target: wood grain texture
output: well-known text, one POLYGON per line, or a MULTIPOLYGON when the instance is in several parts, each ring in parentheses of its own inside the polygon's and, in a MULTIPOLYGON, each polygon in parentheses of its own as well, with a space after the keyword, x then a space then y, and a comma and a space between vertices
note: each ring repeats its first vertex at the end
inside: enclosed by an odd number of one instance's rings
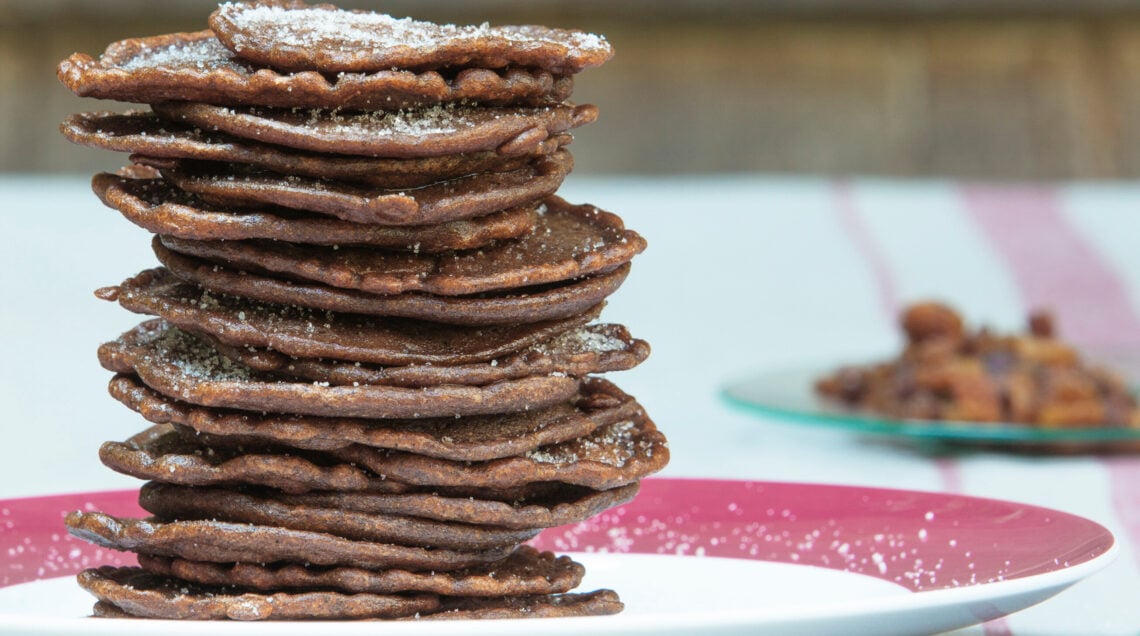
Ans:
MULTIPOLYGON (((504 5, 495 22, 540 21, 605 33, 618 51, 611 63, 580 75, 574 99, 600 105, 600 121, 577 132, 573 149, 578 173, 785 172, 926 175, 1006 179, 1113 177, 1140 177, 1140 14, 1095 12, 982 16, 891 15, 850 17, 766 15, 747 11, 735 20, 691 10, 640 21, 613 11, 575 12, 541 4, 512 15, 504 5)), ((96 54, 111 40, 129 36, 199 28, 204 16, 178 14, 163 21, 115 23, 91 15, 82 21, 9 20, 0 22, 0 171, 91 171, 116 168, 126 158, 68 145, 55 130, 67 113, 126 106, 72 97, 55 79, 54 63, 77 49, 96 54)))

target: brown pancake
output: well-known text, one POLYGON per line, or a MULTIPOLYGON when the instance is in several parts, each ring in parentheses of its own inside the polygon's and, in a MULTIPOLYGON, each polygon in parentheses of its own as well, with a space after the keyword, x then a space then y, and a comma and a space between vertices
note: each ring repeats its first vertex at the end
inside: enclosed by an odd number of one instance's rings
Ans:
POLYGON ((579 616, 596 616, 618 614, 625 608, 615 591, 603 589, 587 593, 573 593, 542 596, 485 598, 454 598, 442 599, 441 609, 420 618, 444 620, 543 618, 559 618, 579 616))
POLYGON ((540 376, 501 381, 485 386, 446 385, 417 388, 376 385, 336 386, 318 382, 292 382, 254 371, 219 354, 211 347, 191 335, 160 322, 151 321, 140 325, 117 340, 99 347, 99 358, 104 367, 114 372, 136 374, 147 386, 168 397, 203 406, 267 412, 339 417, 401 418, 441 417, 511 412, 549 407, 569 399, 578 393, 578 380, 570 377, 540 376))
POLYGON ((94 605, 92 609, 92 617, 99 618, 130 619, 142 619, 147 617, 133 615, 106 601, 99 600, 94 605))
POLYGON ((629 484, 662 469, 669 460, 667 441, 642 411, 624 421, 602 427, 579 439, 543 447, 518 456, 481 462, 459 462, 394 451, 383 451, 359 445, 333 450, 330 454, 348 463, 365 467, 376 473, 401 482, 421 486, 485 488, 508 488, 530 483, 555 481, 602 490, 629 484))
POLYGON ((633 339, 623 325, 595 324, 569 330, 551 339, 510 355, 487 362, 448 366, 422 365, 381 367, 332 360, 295 358, 264 349, 226 345, 209 336, 198 335, 221 354, 258 371, 270 372, 282 376, 338 385, 383 385, 417 387, 451 384, 482 386, 505 380, 537 376, 559 376, 582 377, 589 374, 632 369, 649 355, 649 345, 643 341, 633 339))
POLYGON ((162 269, 145 270, 120 285, 99 290, 97 296, 114 301, 133 312, 160 316, 177 326, 211 335, 228 344, 271 348, 286 354, 306 358, 328 358, 386 365, 425 364, 459 364, 492 360, 547 340, 556 335, 587 323, 600 312, 600 306, 573 318, 522 325, 475 327, 451 326, 415 321, 322 312, 299 307, 261 303, 223 295, 213 295, 194 285, 183 282, 162 269))
POLYGON ((383 492, 403 492, 409 490, 408 486, 377 476, 362 468, 301 453, 283 454, 270 449, 250 448, 246 452, 233 449, 209 449, 182 434, 169 425, 154 426, 123 442, 105 442, 99 450, 100 460, 112 470, 141 479, 194 486, 249 484, 267 486, 294 493, 316 490, 383 492))
POLYGON ((115 471, 142 479, 192 486, 266 486, 288 494, 314 493, 312 499, 281 500, 306 505, 323 505, 334 492, 338 496, 354 493, 367 495, 415 493, 442 499, 426 507, 422 501, 384 503, 368 498, 343 500, 360 512, 382 511, 377 506, 420 507, 425 515, 442 520, 464 521, 464 517, 488 520, 505 513, 503 509, 487 502, 506 502, 515 510, 499 525, 521 527, 531 518, 553 518, 568 511, 561 505, 570 502, 575 507, 600 505, 612 498, 594 499, 577 487, 545 482, 491 489, 476 486, 416 488, 370 472, 366 468, 344 463, 330 455, 253 443, 236 446, 206 447, 191 429, 181 430, 171 425, 159 425, 137 434, 126 442, 106 442, 100 449, 100 457, 104 464, 115 471), (468 498, 468 505, 452 499, 468 498))
POLYGON ((425 226, 403 226, 360 224, 283 208, 268 207, 254 210, 234 210, 212 205, 157 178, 138 178, 102 173, 93 178, 93 189, 105 205, 117 210, 133 223, 155 233, 196 240, 228 240, 261 239, 323 245, 364 245, 429 252, 435 252, 484 247, 497 240, 521 237, 532 231, 538 219, 532 206, 525 206, 476 218, 425 226))
POLYGON ((194 241, 163 236, 162 245, 171 250, 237 268, 305 279, 344 289, 354 289, 376 294, 397 294, 416 291, 442 295, 466 295, 553 283, 610 271, 629 261, 646 248, 646 242, 637 233, 626 229, 617 216, 588 205, 571 205, 558 197, 550 197, 540 209, 540 218, 534 231, 523 239, 503 242, 487 249, 439 254, 407 254, 357 248, 333 248, 284 244, 262 241, 194 241))
POLYGON ((568 591, 579 585, 585 569, 567 556, 557 557, 549 552, 540 552, 529 546, 519 546, 505 559, 488 564, 456 571, 428 573, 394 569, 377 571, 351 567, 321 568, 298 565, 264 565, 249 563, 222 564, 140 555, 139 564, 149 572, 211 586, 237 586, 246 590, 277 591, 301 588, 308 589, 336 590, 351 593, 383 594, 417 592, 450 596, 483 597, 554 594, 568 591))
POLYGON ((505 528, 553 528, 558 525, 583 521, 614 506, 624 504, 636 496, 640 481, 607 490, 596 490, 568 484, 552 483, 542 491, 509 500, 483 499, 475 497, 450 497, 420 492, 401 492, 397 494, 385 494, 381 492, 305 492, 301 494, 280 494, 276 496, 281 502, 333 507, 373 513, 406 514, 440 520, 495 525, 505 528))
POLYGON ((98 616, 123 618, 129 616, 164 619, 207 620, 227 619, 247 621, 272 619, 281 620, 397 618, 425 613, 439 607, 440 601, 436 595, 383 595, 368 593, 349 594, 319 590, 258 594, 221 586, 207 587, 187 583, 183 580, 151 574, 139 568, 105 566, 82 571, 78 576, 79 585, 99 599, 94 612, 98 616))
MULTIPOLYGON (((303 152, 182 125, 160 119, 152 112, 130 111, 124 114, 101 112, 74 114, 61 124, 61 132, 73 143, 109 150, 132 153, 132 158, 188 159, 253 165, 281 174, 336 180, 386 188, 412 188, 476 173, 508 171, 523 168, 532 159, 530 155, 506 157, 490 151, 476 153, 412 159, 390 159, 303 152)), ((534 149, 536 155, 550 154, 573 139, 567 132, 551 137, 534 149)))
POLYGON ((457 104, 444 104, 411 110, 343 111, 332 109, 277 109, 257 107, 236 108, 189 102, 163 102, 151 106, 161 117, 174 122, 257 141, 307 151, 389 158, 435 157, 485 151, 493 151, 506 156, 530 154, 552 136, 596 121, 597 109, 591 105, 550 104, 539 107, 492 107, 457 104))
POLYGON ((509 529, 384 514, 373 514, 296 504, 288 504, 252 493, 213 487, 191 487, 149 482, 142 487, 139 499, 140 506, 162 520, 213 520, 244 523, 322 533, 349 539, 427 548, 443 548, 459 550, 479 550, 507 546, 515 546, 536 536, 540 529, 509 529))
POLYGON ((482 216, 518 206, 529 205, 555 192, 572 168, 572 157, 566 149, 551 154, 538 156, 522 168, 505 172, 486 172, 406 190, 383 189, 346 183, 282 175, 240 164, 167 160, 172 167, 161 167, 163 178, 181 189, 195 194, 213 205, 239 208, 277 206, 329 216, 356 223, 387 225, 426 225, 482 216))
POLYGON ((329 5, 309 6, 298 2, 265 4, 225 3, 210 15, 209 24, 222 42, 239 57, 263 66, 290 71, 317 70, 326 73, 353 72, 372 72, 394 68, 415 69, 434 69, 446 67, 472 67, 495 68, 510 66, 542 69, 558 74, 571 74, 602 64, 613 56, 613 49, 603 37, 578 31, 535 26, 459 26, 396 18, 376 12, 341 10, 329 5))
POLYGON ((79 52, 62 61, 56 70, 60 80, 78 96, 151 104, 168 100, 290 108, 398 109, 465 100, 492 105, 524 104, 535 105, 566 100, 573 88, 573 78, 522 68, 413 72, 387 69, 367 74, 349 73, 328 77, 316 72, 281 74, 269 69, 259 69, 237 60, 216 38, 211 30, 124 40, 110 44, 98 60, 79 52))
POLYGON ((471 461, 513 456, 547 445, 581 437, 600 427, 630 416, 641 408, 637 403, 608 382, 594 379, 582 385, 582 393, 569 402, 551 407, 498 415, 433 418, 414 420, 373 420, 342 417, 308 417, 296 414, 280 415, 209 409, 173 401, 147 388, 131 376, 121 375, 110 381, 110 392, 114 397, 156 424, 177 424, 211 436, 232 437, 300 449, 326 451, 358 444, 456 460, 471 461))
POLYGON ((212 262, 170 251, 157 239, 152 242, 152 247, 160 262, 177 277, 215 292, 283 305, 295 305, 337 312, 409 318, 457 325, 502 325, 564 319, 580 314, 599 304, 620 287, 629 273, 631 264, 627 263, 609 272, 565 282, 510 290, 506 292, 459 296, 442 296, 417 292, 383 295, 337 288, 317 283, 279 279, 247 270, 235 271, 212 262))
POLYGON ((578 486, 552 483, 506 500, 484 499, 472 496, 458 497, 434 493, 409 492, 405 493, 345 492, 274 493, 273 497, 281 502, 358 511, 376 514, 402 514, 441 520, 515 528, 553 527, 582 521, 608 509, 632 500, 639 490, 639 481, 617 488, 600 491, 578 486))
MULTIPOLYGON (((419 614, 411 618, 405 617, 401 620, 455 620, 570 617, 610 615, 620 613, 625 607, 613 590, 602 589, 587 593, 570 593, 540 596, 485 598, 455 597, 447 599, 446 609, 428 614, 419 614)), ((141 618, 130 614, 108 602, 98 601, 93 608, 93 616, 112 618, 141 618)))
POLYGON ((512 549, 497 548, 478 551, 431 550, 423 548, 352 540, 321 533, 247 524, 203 520, 162 522, 152 520, 117 518, 101 512, 77 512, 68 513, 65 523, 72 535, 103 547, 123 551, 222 563, 244 561, 258 563, 284 562, 331 566, 348 566, 376 569, 392 568, 447 571, 471 567, 506 557, 512 549))

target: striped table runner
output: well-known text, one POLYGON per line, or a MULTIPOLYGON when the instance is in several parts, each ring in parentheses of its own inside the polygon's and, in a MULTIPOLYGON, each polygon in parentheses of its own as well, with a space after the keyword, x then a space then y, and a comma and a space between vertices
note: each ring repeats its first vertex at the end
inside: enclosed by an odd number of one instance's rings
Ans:
MULTIPOLYGON (((972 294, 992 294, 983 305, 991 307, 994 296, 1005 295, 1014 314, 1021 316, 1028 308, 1047 307, 1053 311, 1065 339, 1089 348, 1126 347, 1140 349, 1140 191, 1133 196, 1108 196, 1100 189, 1019 186, 967 185, 916 193, 880 185, 862 186, 843 181, 833 185, 835 215, 874 277, 882 310, 886 316, 896 316, 904 301, 920 297, 924 290, 937 288, 925 268, 908 267, 916 249, 922 251, 921 259, 938 259, 947 269, 978 267, 960 261, 977 259, 987 271, 988 285, 1006 289, 957 289, 954 298, 967 307, 972 294), (906 240, 925 233, 919 244, 901 245, 895 229, 903 224, 928 224, 925 232, 913 227, 906 240)), ((1140 457, 1108 457, 1099 461, 1107 487, 1107 501, 1131 550, 1124 557, 1140 562, 1140 481, 1140 457)), ((960 492, 966 489, 958 460, 938 461, 945 491, 960 492)), ((1015 484, 973 485, 968 491, 1015 498, 1025 494, 1015 484)), ((1016 616, 983 625, 986 635, 1013 634, 1016 616)))
POLYGON ((614 378, 638 396, 670 436, 674 457, 667 474, 838 483, 948 491, 1055 507, 1097 520, 1114 531, 1124 549, 1112 567, 1046 603, 964 633, 977 634, 1138 634, 1140 627, 1140 457, 1032 456, 982 451, 938 458, 845 432, 757 418, 728 407, 716 396, 725 383, 757 371, 819 363, 858 362, 897 350, 900 339, 895 325, 899 308, 915 300, 936 298, 958 307, 972 326, 983 323, 1002 330, 1022 329, 1028 310, 1045 306, 1054 312, 1062 337, 1084 347, 1140 350, 1140 184, 980 185, 935 181, 737 176, 642 179, 572 178, 565 191, 568 198, 592 201, 619 213, 650 241, 623 290, 612 298, 605 318, 626 323, 654 346, 654 355, 643 367, 614 378))

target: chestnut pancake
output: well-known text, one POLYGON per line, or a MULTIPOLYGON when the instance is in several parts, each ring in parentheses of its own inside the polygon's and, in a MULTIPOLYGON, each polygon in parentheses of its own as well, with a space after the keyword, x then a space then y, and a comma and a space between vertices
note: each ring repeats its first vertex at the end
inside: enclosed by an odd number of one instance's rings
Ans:
MULTIPOLYGON (((92 178, 93 189, 105 205, 117 210, 131 222, 154 233, 195 240, 231 240, 258 239, 322 245, 365 245, 412 251, 435 252, 484 247, 497 240, 521 237, 532 232, 538 219, 533 204, 475 218, 423 226, 406 226, 363 224, 340 220, 329 216, 270 206, 237 210, 211 204, 158 178, 101 173, 92 178)), ((133 168, 128 173, 141 174, 140 170, 133 168)))
POLYGON ((195 241, 162 236, 162 245, 167 249, 235 268, 318 282, 329 286, 386 295, 417 291, 441 295, 466 295, 560 282, 610 271, 626 263, 645 249, 646 243, 636 232, 626 229, 619 218, 590 205, 571 205, 557 197, 550 197, 539 210, 540 214, 536 228, 526 237, 484 249, 437 254, 411 254, 349 247, 340 248, 294 245, 264 241, 195 241))
POLYGON ((383 188, 413 188, 472 174, 487 172, 502 172, 522 168, 536 156, 549 154, 572 141, 570 133, 555 134, 536 146, 530 154, 507 157, 491 151, 409 159, 379 158, 298 151, 160 119, 153 112, 129 111, 122 114, 107 112, 80 113, 68 117, 61 126, 61 133, 74 143, 96 148, 130 153, 135 161, 150 158, 199 160, 252 165, 280 174, 335 180, 383 188))
POLYGON ((377 110, 414 108, 445 102, 468 101, 491 105, 536 105, 564 101, 574 89, 572 77, 557 76, 546 71, 517 68, 417 72, 403 69, 386 69, 371 73, 346 73, 328 77, 318 72, 281 73, 240 61, 219 42, 211 30, 121 40, 108 46, 98 59, 78 52, 59 63, 56 75, 77 96, 150 104, 169 101, 182 101, 265 107, 377 110))
POLYGON ((334 109, 280 109, 257 107, 234 108, 214 105, 210 103, 165 102, 151 106, 160 117, 176 123, 229 134, 238 137, 300 150, 337 154, 402 159, 443 156, 489 151, 508 156, 531 154, 553 136, 596 121, 598 111, 594 106, 555 103, 538 107, 488 107, 459 104, 443 104, 410 110, 346 111, 334 109))
POLYGON ((399 545, 462 550, 476 550, 517 545, 538 535, 539 528, 508 529, 387 514, 374 514, 283 502, 251 492, 215 487, 195 487, 149 482, 142 487, 139 504, 160 519, 197 520, 219 520, 318 532, 360 541, 369 541, 399 545))
POLYGON ((162 265, 177 277, 214 292, 282 305, 294 305, 336 312, 409 318, 456 325, 505 325, 563 319, 578 315, 601 303, 623 283, 630 270, 629 262, 608 272, 566 281, 503 291, 457 296, 446 296, 417 292, 384 295, 333 287, 319 283, 278 278, 248 270, 233 270, 217 263, 171 251, 157 237, 152 243, 152 248, 162 265))
POLYGON ((97 294, 134 312, 159 316, 182 328, 211 335, 228 344, 241 346, 270 347, 288 355, 306 358, 327 358, 385 365, 436 364, 452 365, 491 360, 523 349, 590 322, 600 311, 600 306, 572 318, 520 325, 476 327, 454 326, 408 320, 319 311, 301 307, 263 303, 222 295, 215 295, 197 286, 183 282, 162 269, 144 271, 117 286, 100 289, 97 294))
POLYGON ((281 501, 377 513, 405 514, 448 521, 457 521, 514 528, 553 527, 582 521, 613 507, 631 500, 637 494, 640 484, 636 481, 627 485, 605 490, 596 490, 580 486, 550 482, 532 487, 512 490, 505 500, 482 498, 474 496, 451 496, 436 491, 395 493, 342 491, 334 492, 281 493, 274 496, 281 501))
POLYGON ((593 592, 493 597, 457 596, 445 600, 429 594, 404 595, 346 594, 331 591, 281 592, 261 594, 233 589, 184 584, 180 579, 163 577, 138 568, 105 567, 86 570, 79 575, 80 585, 99 599, 94 608, 94 615, 103 618, 154 618, 200 620, 215 619, 252 620, 401 618, 410 620, 459 619, 545 618, 615 614, 622 610, 623 605, 612 590, 598 590, 593 592))
POLYGON ((622 325, 594 324, 568 330, 550 339, 509 355, 486 362, 452 365, 378 366, 324 359, 305 359, 282 355, 271 350, 227 345, 210 336, 198 335, 221 354, 256 370, 270 372, 282 377, 297 378, 335 385, 384 385, 418 387, 452 384, 481 386, 505 380, 544 375, 582 377, 589 374, 633 368, 647 357, 650 347, 643 341, 634 339, 622 325))
POLYGON ((619 613, 625 608, 616 592, 606 589, 585 593, 570 593, 540 596, 513 596, 492 598, 462 597, 444 599, 439 610, 425 616, 430 619, 445 620, 544 618, 611 615, 619 613))
POLYGON ((261 563, 279 562, 304 563, 329 566, 348 565, 372 569, 399 568, 446 571, 464 568, 501 559, 512 551, 499 548, 468 552, 440 549, 430 549, 347 539, 323 533, 249 524, 202 520, 162 522, 151 520, 117 518, 103 513, 75 511, 67 515, 66 524, 71 534, 110 549, 127 550, 139 553, 215 562, 247 561, 261 563))
POLYGON ((294 176, 286 176, 240 164, 170 160, 160 170, 166 180, 182 190, 196 194, 212 205, 239 208, 273 206, 310 212, 362 224, 393 225, 425 225, 472 218, 535 202, 555 192, 572 168, 572 157, 566 149, 551 154, 536 157, 528 164, 512 171, 480 173, 411 189, 386 189, 294 176))
POLYGON ((104 344, 99 351, 100 362, 109 370, 119 373, 134 373, 152 390, 172 398, 197 405, 253 411, 338 417, 403 418, 437 417, 505 413, 545 408, 566 401, 578 393, 579 380, 568 376, 534 376, 497 382, 483 386, 444 385, 429 387, 397 387, 381 385, 332 386, 327 383, 283 380, 268 374, 254 371, 217 353, 213 348, 187 333, 160 323, 145 323, 113 342, 104 344))
POLYGON ((252 446, 238 449, 214 449, 205 447, 198 441, 169 425, 158 425, 142 431, 124 442, 105 442, 98 453, 104 465, 117 472, 138 478, 192 486, 227 485, 251 485, 272 487, 285 492, 299 493, 308 491, 377 492, 392 493, 413 490, 410 486, 386 479, 365 469, 301 452, 282 452, 278 449, 252 446))
POLYGON ((568 591, 579 584, 584 574, 584 567, 566 556, 559 557, 524 545, 517 548, 503 560, 460 570, 433 573, 398 569, 370 570, 357 567, 316 567, 293 564, 269 565, 250 563, 224 564, 140 555, 140 566, 147 571, 162 576, 169 576, 209 586, 235 586, 248 590, 269 591, 299 589, 321 589, 355 593, 386 594, 416 592, 453 596, 482 597, 555 594, 568 591))
POLYGON ((383 451, 359 445, 333 450, 328 453, 347 463, 360 466, 400 482, 424 486, 496 488, 510 488, 526 484, 553 481, 604 490, 631 483, 660 470, 669 461, 668 447, 664 437, 644 413, 638 413, 629 419, 602 427, 577 439, 547 446, 517 456, 481 462, 460 462, 395 451, 383 451))
POLYGON ((240 58, 263 66, 290 71, 318 70, 325 73, 372 72, 393 68, 430 69, 446 67, 474 67, 495 68, 509 66, 541 69, 559 74, 571 74, 600 65, 612 57, 614 51, 604 37, 584 32, 532 25, 522 26, 461 26, 420 21, 367 11, 345 11, 329 5, 310 6, 299 2, 285 3, 224 3, 210 15, 209 24, 222 42, 240 58))
POLYGON ((581 392, 569 401, 546 408, 498 415, 386 420, 340 417, 316 417, 293 414, 284 415, 204 408, 172 400, 150 389, 131 376, 121 375, 111 380, 110 391, 113 396, 154 423, 180 425, 211 436, 232 437, 291 448, 328 451, 357 444, 464 461, 476 461, 518 455, 539 447, 578 438, 606 425, 629 417, 641 410, 641 406, 607 381, 594 379, 583 383, 581 392))
POLYGON ((305 590, 294 592, 253 593, 228 587, 209 587, 188 583, 184 580, 156 575, 138 568, 104 566, 99 568, 85 570, 78 575, 79 585, 99 599, 95 609, 96 616, 121 618, 134 617, 195 620, 226 619, 247 621, 260 620, 293 620, 394 618, 425 613, 440 607, 440 598, 429 594, 405 595, 383 595, 368 593, 349 594, 326 590, 305 590))

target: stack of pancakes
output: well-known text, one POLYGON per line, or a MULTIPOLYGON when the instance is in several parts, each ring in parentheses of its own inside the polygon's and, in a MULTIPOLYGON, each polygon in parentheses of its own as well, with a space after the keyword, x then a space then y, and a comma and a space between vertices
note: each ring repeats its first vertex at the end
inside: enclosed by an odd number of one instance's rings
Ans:
POLYGON ((61 129, 75 143, 130 153, 131 167, 94 177, 94 190, 106 204, 153 233, 159 266, 96 293, 131 311, 154 316, 99 350, 113 396, 154 424, 126 442, 104 444, 100 459, 112 469, 146 480, 139 502, 154 517, 127 520, 92 511, 68 516, 69 532, 101 545, 137 553, 140 567, 87 569, 78 580, 98 598, 97 615, 233 619, 559 616, 615 613, 623 607, 612 590, 568 594, 584 576, 581 564, 521 545, 547 527, 577 522, 634 497, 641 479, 668 462, 667 443, 635 400, 595 374, 630 368, 645 360, 650 348, 619 325, 593 322, 646 243, 615 215, 553 195, 571 167, 570 130, 596 118, 595 108, 567 103, 574 73, 609 59, 610 45, 595 35, 537 27, 460 27, 298 4, 226 4, 210 15, 210 30, 117 42, 98 61, 79 53, 59 64, 60 79, 79 95, 149 104, 151 110, 73 115, 61 129))

